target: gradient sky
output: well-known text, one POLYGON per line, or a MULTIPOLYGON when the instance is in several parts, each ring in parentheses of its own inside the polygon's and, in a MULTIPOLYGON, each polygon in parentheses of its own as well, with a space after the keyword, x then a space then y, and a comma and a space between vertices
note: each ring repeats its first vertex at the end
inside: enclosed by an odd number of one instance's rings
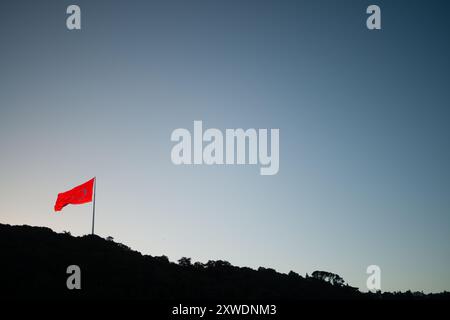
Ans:
POLYGON ((0 1, 0 223, 44 226, 78 235, 90 233, 92 205, 69 206, 56 215, 52 210, 56 195, 97 175, 96 230, 100 236, 110 236, 145 254, 167 255, 172 262, 185 255, 196 261, 223 259, 240 266, 271 267, 283 273, 292 270, 304 275, 318 269, 337 273, 351 284, 365 290, 367 265, 380 265, 382 273, 382 290, 408 290, 441 291, 450 288, 450 156, 449 147, 450 51, 448 14, 450 10, 448 1, 249 1, 180 1, 14 1, 0 1), (172 131, 177 128, 192 129, 194 120, 202 120, 205 128, 280 128, 280 172, 274 176, 259 176, 259 166, 173 166, 170 157, 172 131), (77 3, 82 9, 82 31, 67 31, 65 24, 67 5, 77 3), (365 10, 369 4, 378 4, 382 11, 382 31, 367 31, 365 10))

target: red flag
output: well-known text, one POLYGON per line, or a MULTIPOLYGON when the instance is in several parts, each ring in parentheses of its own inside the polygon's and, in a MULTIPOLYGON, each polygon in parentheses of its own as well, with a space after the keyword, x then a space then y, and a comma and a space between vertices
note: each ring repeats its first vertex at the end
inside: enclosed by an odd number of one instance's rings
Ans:
POLYGON ((59 193, 54 207, 54 211, 61 211, 66 205, 71 204, 82 204, 87 203, 92 201, 93 197, 93 190, 94 182, 95 178, 92 179, 68 191, 61 193, 59 193))

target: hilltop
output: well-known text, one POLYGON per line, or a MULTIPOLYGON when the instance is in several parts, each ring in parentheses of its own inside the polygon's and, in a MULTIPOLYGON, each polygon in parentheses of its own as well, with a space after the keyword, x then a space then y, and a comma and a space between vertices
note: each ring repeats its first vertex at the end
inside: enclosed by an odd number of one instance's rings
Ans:
POLYGON ((178 263, 171 262, 164 256, 156 256, 144 255, 112 240, 93 235, 74 237, 67 233, 59 234, 46 227, 14 226, 0 224, 0 241, 2 285, 0 289, 0 297, 17 298, 25 297, 34 298, 110 298, 172 300, 187 299, 191 300, 238 299, 290 300, 309 299, 366 299, 386 297, 412 298, 417 296, 404 294, 398 295, 386 294, 380 295, 366 294, 344 283, 343 279, 336 275, 332 281, 326 281, 317 277, 304 277, 294 272, 283 274, 269 268, 252 269, 234 266, 225 261, 209 261, 205 264, 197 263, 192 264, 189 258, 181 258, 178 263), (66 284, 68 276, 66 270, 69 265, 78 265, 81 269, 81 290, 68 290, 66 284))

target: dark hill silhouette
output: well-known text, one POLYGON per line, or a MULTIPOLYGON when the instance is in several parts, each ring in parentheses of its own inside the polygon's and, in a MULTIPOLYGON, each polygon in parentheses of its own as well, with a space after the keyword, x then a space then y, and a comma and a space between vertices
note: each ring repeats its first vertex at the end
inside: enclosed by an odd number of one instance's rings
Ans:
POLYGON ((196 262, 192 264, 189 258, 181 258, 178 264, 170 262, 165 256, 155 257, 139 253, 122 244, 93 235, 74 237, 67 233, 58 234, 45 227, 13 226, 0 224, 0 241, 2 285, 0 287, 0 297, 17 298, 26 297, 37 298, 120 298, 166 300, 256 299, 273 300, 326 299, 435 298, 449 298, 448 293, 427 296, 410 293, 385 294, 365 294, 352 287, 345 284, 343 279, 337 275, 321 271, 313 273, 315 277, 303 277, 292 271, 288 274, 281 274, 272 269, 262 268, 255 270, 245 267, 236 267, 225 261, 210 261, 205 264, 196 262), (78 265, 81 269, 81 290, 68 290, 66 286, 67 275, 66 270, 69 265, 78 265), (323 279, 334 279, 329 282, 323 279))

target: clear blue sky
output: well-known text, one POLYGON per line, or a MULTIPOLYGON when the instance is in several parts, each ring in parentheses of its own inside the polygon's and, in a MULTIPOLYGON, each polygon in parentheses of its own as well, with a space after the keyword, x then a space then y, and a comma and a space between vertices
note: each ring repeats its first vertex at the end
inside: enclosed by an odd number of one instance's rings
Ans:
POLYGON ((450 288, 450 184, 449 119, 450 78, 449 3, 442 1, 199 1, 1 1, 0 7, 0 223, 38 225, 79 235, 90 233, 91 205, 65 207, 60 215, 52 211, 56 195, 97 175, 97 234, 110 236, 146 254, 168 256, 173 262, 184 255, 202 263, 210 259, 223 259, 240 266, 271 267, 282 272, 310 273, 318 269, 337 273, 352 285, 365 289, 366 267, 374 263, 382 268, 382 290, 408 290, 441 291, 450 288), (280 172, 274 176, 259 176, 259 166, 174 166, 170 158, 172 130, 183 127, 192 130, 193 120, 202 120, 206 128, 280 128, 280 172), (67 5, 77 3, 82 9, 82 31, 70 32, 65 27, 67 5), (377 3, 382 9, 382 30, 373 32, 365 28, 367 5, 377 3))

